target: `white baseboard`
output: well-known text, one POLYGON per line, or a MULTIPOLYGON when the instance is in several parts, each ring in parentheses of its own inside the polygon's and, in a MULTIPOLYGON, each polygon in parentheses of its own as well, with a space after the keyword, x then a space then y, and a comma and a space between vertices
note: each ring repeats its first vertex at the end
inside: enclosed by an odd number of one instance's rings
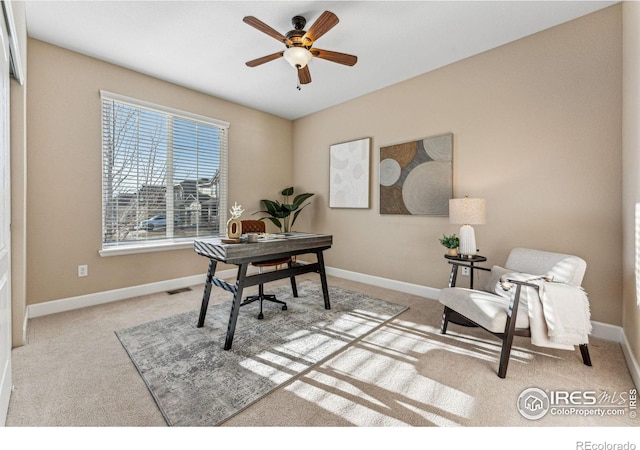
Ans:
MULTIPOLYGON (((40 303, 28 306, 23 331, 26 338, 27 319, 121 300, 128 299, 133 297, 192 286, 205 283, 206 274, 175 279, 79 296, 40 303)), ((428 300, 437 301, 440 289, 335 268, 326 267, 326 274, 332 276, 423 297, 428 300)), ((591 335, 597 338, 620 343, 635 385, 640 387, 640 367, 633 354, 621 327, 600 322, 592 321, 593 330, 591 335)), ((233 268, 215 273, 219 278, 231 278, 236 276, 237 270, 233 268)), ((248 273, 254 273, 253 269, 248 273)))
POLYGON ((623 331, 621 327, 605 323, 595 321, 591 321, 592 329, 591 336, 601 339, 615 342, 622 343, 623 331))
POLYGON ((631 376, 634 383, 637 388, 640 387, 640 366, 634 356, 626 336, 622 327, 594 321, 592 321, 592 336, 598 338, 619 343, 623 352, 624 357, 631 376))
POLYGON ((638 362, 635 358, 625 334, 621 332, 621 345, 625 359, 634 383, 636 388, 640 389, 640 366, 638 362))
MULTIPOLYGON (((25 326, 28 319, 121 300, 176 289, 192 286, 205 283, 206 274, 198 275, 101 292, 44 302, 28 306, 25 321, 25 326)), ((340 269, 330 267, 326 267, 326 274, 337 277, 423 297, 429 300, 437 301, 440 289, 340 269)), ((621 327, 593 321, 593 336, 598 338, 623 343, 623 335, 621 327)), ((237 272, 235 267, 215 273, 219 278, 230 278, 235 277, 237 272)), ((255 268, 250 268, 249 274, 256 272, 255 268)))
POLYGON ((419 296, 425 297, 432 300, 437 300, 440 290, 435 288, 389 279, 379 277, 335 268, 326 267, 326 274, 350 280, 393 290, 419 296))
MULTIPOLYGON (((175 279, 101 292, 39 303, 28 306, 25 321, 25 330, 28 319, 77 309, 131 298, 143 295, 155 294, 160 292, 183 288, 205 283, 206 278, 206 274, 202 274, 175 279)), ((215 272, 218 278, 231 278, 236 277, 237 269, 233 268, 215 272)), ((258 271, 254 268, 249 268, 248 275, 258 271)))
POLYGON ((98 305, 130 298, 138 296, 151 294, 169 290, 178 289, 199 284, 204 283, 206 275, 192 276, 118 289, 55 300, 35 304, 27 306, 27 316, 29 319, 46 315, 68 311, 85 307, 98 305))
MULTIPOLYGON (((182 288, 204 283, 207 274, 198 275, 135 286, 90 294, 38 303, 28 306, 25 321, 25 337, 27 320, 33 318, 72 310, 121 300, 143 295, 147 295, 170 290, 182 288)), ((437 299, 440 290, 424 286, 338 269, 327 267, 326 274, 363 283, 433 299, 437 299)), ((235 277, 238 271, 234 268, 215 273, 219 278, 228 278, 235 277)), ((250 268, 249 274, 254 273, 256 268, 250 268)))

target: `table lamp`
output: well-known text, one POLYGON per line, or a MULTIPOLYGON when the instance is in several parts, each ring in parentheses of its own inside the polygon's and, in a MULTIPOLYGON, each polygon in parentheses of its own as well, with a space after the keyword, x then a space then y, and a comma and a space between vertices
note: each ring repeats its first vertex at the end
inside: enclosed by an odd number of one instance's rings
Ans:
POLYGON ((464 198, 452 199, 449 200, 449 223, 462 225, 459 232, 460 245, 459 246, 459 253, 464 257, 471 257, 477 254, 477 249, 474 228, 470 225, 482 224, 486 223, 485 199, 477 198, 470 198, 466 196, 464 198))

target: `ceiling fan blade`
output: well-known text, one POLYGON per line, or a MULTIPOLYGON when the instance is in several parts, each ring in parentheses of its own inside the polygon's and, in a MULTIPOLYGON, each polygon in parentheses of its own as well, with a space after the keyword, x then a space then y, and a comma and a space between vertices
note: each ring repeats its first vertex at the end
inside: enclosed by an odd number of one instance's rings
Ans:
POLYGON ((259 58, 246 62, 246 65, 250 67, 255 67, 257 66, 276 59, 283 56, 284 51, 281 51, 276 53, 259 58))
POLYGON ((243 18, 243 22, 272 37, 275 39, 288 45, 292 45, 291 41, 279 32, 274 29, 260 20, 252 16, 247 16, 243 18))
POLYGON ((324 59, 333 62, 349 66, 354 66, 357 62, 357 57, 353 55, 337 52, 319 49, 315 48, 311 48, 310 51, 314 57, 324 59))
POLYGON ((302 38, 302 40, 306 45, 310 45, 318 39, 336 25, 339 21, 338 17, 333 13, 329 11, 324 11, 321 15, 314 23, 305 34, 302 38))
POLYGON ((311 77, 310 72, 308 66, 306 66, 298 70, 298 77, 300 84, 307 84, 311 82, 311 77))

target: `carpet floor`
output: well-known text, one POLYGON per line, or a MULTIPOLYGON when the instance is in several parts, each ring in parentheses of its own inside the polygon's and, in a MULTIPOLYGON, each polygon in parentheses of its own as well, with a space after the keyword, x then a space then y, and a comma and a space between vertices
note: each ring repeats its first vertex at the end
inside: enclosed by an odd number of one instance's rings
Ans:
MULTIPOLYGON (((622 416, 547 415, 538 421, 527 420, 517 412, 517 398, 523 390, 533 387, 549 390, 590 390, 612 394, 626 393, 634 387, 619 344, 592 338, 589 346, 594 367, 583 366, 579 352, 556 351, 534 347, 524 338, 516 338, 506 380, 496 376, 500 348, 499 341, 481 331, 451 325, 446 336, 438 333, 442 308, 436 301, 329 276, 329 284, 409 307, 406 311, 368 335, 262 398, 224 423, 221 427, 270 426, 342 427, 434 426, 449 427, 617 427, 638 426, 638 419, 622 416)), ((171 295, 160 293, 29 320, 28 344, 12 351, 14 393, 11 399, 7 420, 7 426, 126 426, 130 427, 165 426, 165 420, 146 386, 114 332, 147 322, 198 309, 203 286, 194 286, 191 291, 171 295)), ((214 288, 210 304, 229 301, 229 293, 214 288)), ((316 281, 313 275, 301 277, 316 281)))

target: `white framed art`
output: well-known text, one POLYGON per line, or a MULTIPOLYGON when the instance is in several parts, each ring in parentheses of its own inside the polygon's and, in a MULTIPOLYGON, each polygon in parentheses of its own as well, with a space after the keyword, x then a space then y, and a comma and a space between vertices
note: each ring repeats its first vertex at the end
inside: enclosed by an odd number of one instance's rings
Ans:
POLYGON ((330 172, 329 195, 329 207, 334 208, 369 208, 369 197, 370 149, 371 137, 337 144, 330 145, 330 172))

